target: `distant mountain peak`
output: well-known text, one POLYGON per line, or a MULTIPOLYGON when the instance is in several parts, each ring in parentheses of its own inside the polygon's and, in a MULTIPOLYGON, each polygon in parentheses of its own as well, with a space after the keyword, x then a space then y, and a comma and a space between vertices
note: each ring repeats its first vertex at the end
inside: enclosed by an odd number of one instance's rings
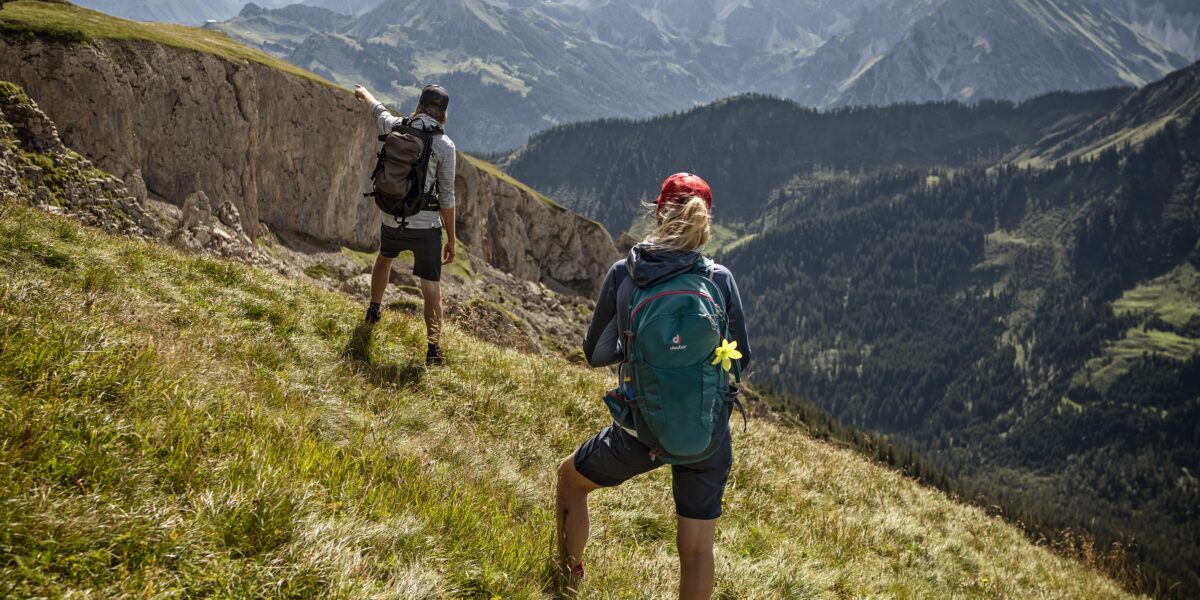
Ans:
POLYGON ((1171 4, 1153 12, 1130 9, 1119 0, 443 0, 362 0, 349 9, 332 0, 306 0, 306 4, 351 12, 370 7, 350 21, 263 9, 219 25, 223 31, 344 84, 369 82, 383 99, 409 102, 422 80, 439 79, 455 88, 455 128, 466 148, 491 151, 511 148, 550 124, 618 115, 644 117, 747 91, 771 93, 819 107, 944 100, 1021 99, 1050 91, 1142 85, 1188 63, 1161 40, 1178 33, 1188 14, 1200 18, 1200 7, 1171 4))

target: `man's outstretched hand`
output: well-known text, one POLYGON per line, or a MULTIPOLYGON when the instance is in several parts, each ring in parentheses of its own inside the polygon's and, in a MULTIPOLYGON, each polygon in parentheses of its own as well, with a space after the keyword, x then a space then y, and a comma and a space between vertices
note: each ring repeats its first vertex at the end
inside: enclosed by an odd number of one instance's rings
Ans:
POLYGON ((356 100, 366 104, 373 105, 376 101, 372 94, 360 85, 356 85, 354 89, 354 93, 356 100))

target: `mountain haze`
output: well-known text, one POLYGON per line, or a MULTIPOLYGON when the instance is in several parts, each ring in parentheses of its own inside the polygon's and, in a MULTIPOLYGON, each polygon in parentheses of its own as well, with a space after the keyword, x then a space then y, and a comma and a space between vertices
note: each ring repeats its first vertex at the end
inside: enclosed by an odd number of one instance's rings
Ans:
POLYGON ((850 29, 824 44, 795 70, 779 74, 780 87, 768 90, 813 106, 870 105, 939 100, 1021 99, 1052 90, 1082 90, 1123 85, 1139 86, 1159 78, 1197 57, 1180 55, 1120 16, 1119 12, 1093 0, 891 0, 865 16, 850 29))
MULTIPOLYGON (((248 2, 244 0, 74 0, 74 4, 119 17, 141 21, 164 22, 198 26, 210 20, 225 20, 237 15, 248 2)), ((378 4, 383 0, 258 0, 257 5, 273 8, 281 8, 292 5, 305 5, 325 8, 348 15, 361 15, 378 4)))
POLYGON ((755 74, 775 63, 778 54, 812 46, 829 31, 844 25, 859 3, 809 2, 804 13, 783 2, 738 3, 724 2, 501 2, 489 0, 387 0, 351 22, 329 14, 290 9, 273 11, 248 6, 239 17, 216 26, 220 30, 348 87, 362 81, 382 98, 407 106, 425 81, 438 80, 452 90, 456 129, 466 147, 492 150, 517 146, 532 132, 564 122, 624 114, 643 116, 753 89, 755 74), (761 37, 758 24, 770 23, 771 35, 761 37))
POLYGON ((1044 92, 1142 85, 1184 65, 1195 55, 1193 20, 1200 19, 1200 7, 1174 4, 1153 10, 1119 8, 1116 0, 888 0, 881 3, 810 0, 803 2, 724 0, 567 0, 544 2, 506 2, 499 0, 387 0, 353 20, 327 13, 247 8, 240 16, 213 27, 345 86, 363 82, 384 99, 408 108, 423 82, 439 80, 454 94, 455 122, 466 148, 492 151, 517 147, 532 133, 559 124, 602 117, 648 117, 751 91, 779 95, 816 107, 938 100, 1024 99, 1044 92))
MULTIPOLYGON (((209 20, 224 20, 236 15, 245 4, 245 0, 73 0, 75 4, 119 17, 143 21, 169 22, 187 25, 199 26, 209 20)), ((274 7, 282 7, 292 2, 288 0, 264 0, 263 4, 274 7)))

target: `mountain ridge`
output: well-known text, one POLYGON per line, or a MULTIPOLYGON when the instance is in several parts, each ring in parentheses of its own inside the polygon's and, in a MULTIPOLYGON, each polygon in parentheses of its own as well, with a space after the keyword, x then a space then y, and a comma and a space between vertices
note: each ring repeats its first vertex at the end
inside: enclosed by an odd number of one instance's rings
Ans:
POLYGON ((755 95, 730 98, 676 114, 641 120, 616 119, 572 124, 550 129, 531 137, 529 144, 497 160, 518 178, 561 200, 565 205, 602 222, 612 232, 627 230, 638 216, 635 202, 653 199, 660 174, 688 170, 703 173, 717 189, 737 189, 729 204, 718 207, 715 219, 725 226, 745 226, 758 218, 771 201, 772 193, 790 180, 814 170, 854 171, 898 164, 913 166, 990 164, 1037 141, 1044 131, 1084 124, 1112 109, 1131 90, 1114 89, 1082 93, 1053 93, 1019 102, 989 101, 970 106, 951 103, 933 103, 875 108, 850 108, 816 111, 784 99, 755 95), (639 149, 653 147, 657 138, 670 152, 646 153, 639 149), (749 171, 756 174, 749 182, 743 175, 749 171))
MULTIPOLYGON (((1080 90, 1121 85, 1141 86, 1187 64, 1187 60, 1140 34, 1104 6, 1079 0, 1004 0, 1000 2, 969 0, 946 0, 938 3, 912 2, 898 6, 917 11, 902 21, 912 23, 868 62, 855 64, 853 70, 842 70, 837 85, 812 90, 822 95, 784 90, 783 95, 814 105, 885 105, 901 101, 970 100, 981 98, 1019 100, 1047 90, 1080 90)), ((823 76, 819 69, 833 69, 833 64, 823 61, 816 70, 801 70, 800 82, 823 76)))
MULTIPOLYGON (((606 117, 648 117, 747 92, 769 93, 818 107, 938 100, 1023 99, 1053 91, 1140 85, 1188 63, 1166 46, 1190 48, 1188 34, 1154 25, 1162 19, 1115 7, 1117 0, 890 0, 881 6, 813 0, 797 5, 781 2, 673 2, 662 0, 518 3, 495 0, 459 0, 439 3, 384 2, 351 23, 334 20, 320 26, 290 21, 282 11, 260 11, 211 26, 345 85, 367 82, 382 99, 404 106, 412 103, 424 81, 440 80, 456 94, 455 111, 465 120, 464 147, 484 152, 506 151, 525 142, 528 135, 558 124, 606 117), (302 37, 321 42, 305 49, 302 37)), ((1182 7, 1167 13, 1177 20, 1200 12, 1182 7)))
POLYGON ((1066 140, 1057 140, 1052 136, 1032 150, 1027 159, 1036 164, 1046 164, 1053 161, 1082 157, 1090 158, 1115 145, 1135 145, 1156 134, 1173 121, 1184 127, 1200 112, 1200 60, 1190 66, 1170 74, 1162 80, 1129 96, 1112 112, 1066 140))

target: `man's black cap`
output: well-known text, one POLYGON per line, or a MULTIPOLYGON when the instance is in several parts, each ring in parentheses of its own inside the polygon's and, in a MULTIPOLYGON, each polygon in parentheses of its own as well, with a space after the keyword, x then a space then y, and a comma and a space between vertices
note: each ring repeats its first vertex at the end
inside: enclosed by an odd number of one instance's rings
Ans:
POLYGON ((435 107, 445 110, 448 108, 449 96, 446 90, 439 85, 431 84, 424 87, 418 102, 419 105, 435 107))

